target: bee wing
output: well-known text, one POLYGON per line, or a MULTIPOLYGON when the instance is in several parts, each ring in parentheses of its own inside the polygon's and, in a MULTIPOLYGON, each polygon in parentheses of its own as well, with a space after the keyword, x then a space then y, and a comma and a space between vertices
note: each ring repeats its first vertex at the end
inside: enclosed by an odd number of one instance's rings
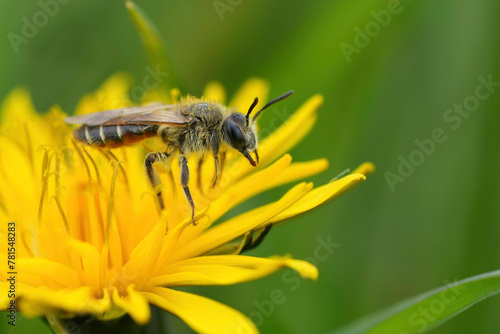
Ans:
POLYGON ((175 105, 159 104, 150 105, 124 108, 110 110, 88 114, 69 117, 64 119, 65 122, 71 124, 85 124, 90 126, 103 125, 145 124, 168 124, 182 126, 188 122, 188 118, 176 111, 175 105))

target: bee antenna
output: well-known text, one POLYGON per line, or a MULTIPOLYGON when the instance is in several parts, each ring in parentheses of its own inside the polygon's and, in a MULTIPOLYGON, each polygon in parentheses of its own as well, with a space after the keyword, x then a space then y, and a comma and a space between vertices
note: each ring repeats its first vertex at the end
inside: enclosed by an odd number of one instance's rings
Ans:
POLYGON ((276 98, 269 102, 253 116, 253 120, 254 120, 259 116, 261 112, 270 106, 280 101, 294 93, 294 92, 295 91, 291 90, 286 93, 276 98))
POLYGON ((248 111, 246 115, 246 125, 248 128, 249 122, 249 117, 253 109, 254 109, 258 102, 258 97, 256 97, 253 102, 251 106, 250 106, 248 111))

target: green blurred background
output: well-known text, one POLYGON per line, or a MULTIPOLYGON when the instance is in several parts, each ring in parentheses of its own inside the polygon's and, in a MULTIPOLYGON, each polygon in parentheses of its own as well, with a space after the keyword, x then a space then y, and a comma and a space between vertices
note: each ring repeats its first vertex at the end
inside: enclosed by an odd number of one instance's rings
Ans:
MULTIPOLYGON (((290 253, 297 258, 313 257, 319 238, 340 244, 330 256, 318 263, 320 275, 318 282, 282 279, 284 272, 253 282, 227 287, 196 288, 191 290, 229 305, 258 321, 262 333, 324 333, 406 298, 459 279, 500 268, 500 233, 499 178, 496 174, 500 160, 499 122, 500 90, 493 92, 455 131, 442 118, 447 110, 475 93, 479 75, 500 81, 498 34, 500 30, 500 2, 492 0, 402 0, 397 14, 348 60, 341 50, 341 43, 355 45, 356 27, 363 29, 373 20, 372 11, 386 10, 391 0, 248 1, 220 0, 232 8, 219 16, 213 1, 168 1, 138 0, 138 4, 158 27, 184 92, 199 96, 208 81, 216 79, 224 83, 230 97, 245 79, 255 76, 266 78, 271 84, 271 98, 293 88, 297 94, 283 102, 290 113, 315 92, 326 96, 316 126, 304 141, 292 151, 295 162, 327 157, 331 163, 328 171, 311 179, 317 184, 324 184, 347 167, 353 168, 365 161, 373 161, 378 169, 366 182, 330 205, 273 230, 262 245, 251 253, 260 256, 290 253), (414 141, 428 139, 435 128, 442 128, 448 136, 404 182, 397 183, 391 191, 385 172, 397 173, 401 156, 407 159, 417 148, 414 141), (275 289, 280 289, 287 300, 265 315, 255 305, 265 303, 275 289)), ((13 87, 23 85, 31 91, 36 107, 42 111, 57 103, 70 114, 82 95, 95 90, 104 80, 117 71, 129 71, 139 83, 146 73, 147 56, 122 1, 74 0, 60 6, 59 12, 15 53, 7 36, 10 31, 20 35, 24 16, 30 20, 41 8, 38 2, 25 0, 12 1, 0 0, 0 99, 4 98, 13 87)), ((431 333, 491 333, 500 331, 499 297, 482 302, 431 333)), ((286 189, 280 188, 264 194, 240 206, 238 212, 275 199, 286 189)), ((190 328, 168 314, 169 333, 191 333, 190 328)), ((40 322, 22 319, 13 333, 27 332, 30 324, 37 326, 40 322)), ((262 127, 271 121, 273 112, 262 115, 262 127)))

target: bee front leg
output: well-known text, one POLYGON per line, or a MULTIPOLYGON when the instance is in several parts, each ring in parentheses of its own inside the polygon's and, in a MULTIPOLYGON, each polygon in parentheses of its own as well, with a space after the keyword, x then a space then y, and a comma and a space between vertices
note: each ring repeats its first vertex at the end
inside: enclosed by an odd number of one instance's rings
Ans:
POLYGON ((202 167, 204 159, 203 155, 198 161, 198 167, 197 165, 198 174, 197 185, 201 193, 203 194, 203 190, 202 175, 202 167))
POLYGON ((153 188, 156 193, 160 211, 164 209, 164 203, 161 192, 160 188, 161 184, 161 180, 158 174, 153 165, 157 163, 163 162, 162 163, 166 162, 169 156, 166 152, 157 152, 155 153, 149 153, 145 159, 145 163, 146 173, 151 184, 153 188))
POLYGON ((215 164, 215 174, 214 181, 212 187, 215 187, 218 179, 220 175, 219 153, 219 150, 220 146, 218 137, 217 132, 213 131, 212 134, 212 143, 213 153, 215 164))
POLYGON ((194 218, 195 208, 194 202, 191 195, 188 185, 189 185, 189 169, 187 163, 187 159, 183 156, 185 155, 180 154, 179 156, 180 174, 180 181, 181 185, 183 188, 186 198, 191 207, 192 213, 192 219, 193 225, 196 225, 194 218))

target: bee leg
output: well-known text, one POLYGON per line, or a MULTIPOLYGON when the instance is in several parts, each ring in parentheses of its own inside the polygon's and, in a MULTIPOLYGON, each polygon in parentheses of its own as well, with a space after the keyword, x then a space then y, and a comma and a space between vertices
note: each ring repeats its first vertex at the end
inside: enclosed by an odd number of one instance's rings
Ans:
POLYGON ((219 158, 218 156, 214 156, 215 166, 216 173, 215 174, 214 181, 212 187, 215 187, 218 180, 219 175, 220 175, 219 158))
POLYGON ((212 141, 213 153, 215 164, 215 171, 216 171, 213 184, 212 187, 215 187, 218 179, 220 175, 219 156, 219 150, 220 146, 218 137, 217 132, 213 131, 212 134, 212 141))
POLYGON ((220 153, 220 173, 222 174, 226 158, 226 151, 225 153, 224 151, 220 153))
POLYGON ((197 185, 201 193, 204 194, 203 188, 202 177, 202 166, 204 159, 202 156, 198 161, 198 167, 197 165, 198 174, 197 185))
POLYGON ((149 153, 145 159, 145 163, 146 173, 151 184, 153 188, 156 192, 158 202, 160 209, 160 211, 164 209, 164 202, 162 196, 161 190, 160 189, 161 181, 158 173, 153 166, 154 164, 159 162, 163 162, 167 160, 169 156, 166 152, 157 152, 155 153, 149 153))
POLYGON ((179 154, 179 162, 181 171, 180 174, 180 181, 181 185, 183 188, 186 198, 191 207, 192 212, 192 216, 191 216, 193 224, 194 225, 196 225, 194 218, 195 208, 194 202, 193 200, 188 186, 189 182, 189 171, 187 163, 187 159, 181 154, 180 156, 179 154))

